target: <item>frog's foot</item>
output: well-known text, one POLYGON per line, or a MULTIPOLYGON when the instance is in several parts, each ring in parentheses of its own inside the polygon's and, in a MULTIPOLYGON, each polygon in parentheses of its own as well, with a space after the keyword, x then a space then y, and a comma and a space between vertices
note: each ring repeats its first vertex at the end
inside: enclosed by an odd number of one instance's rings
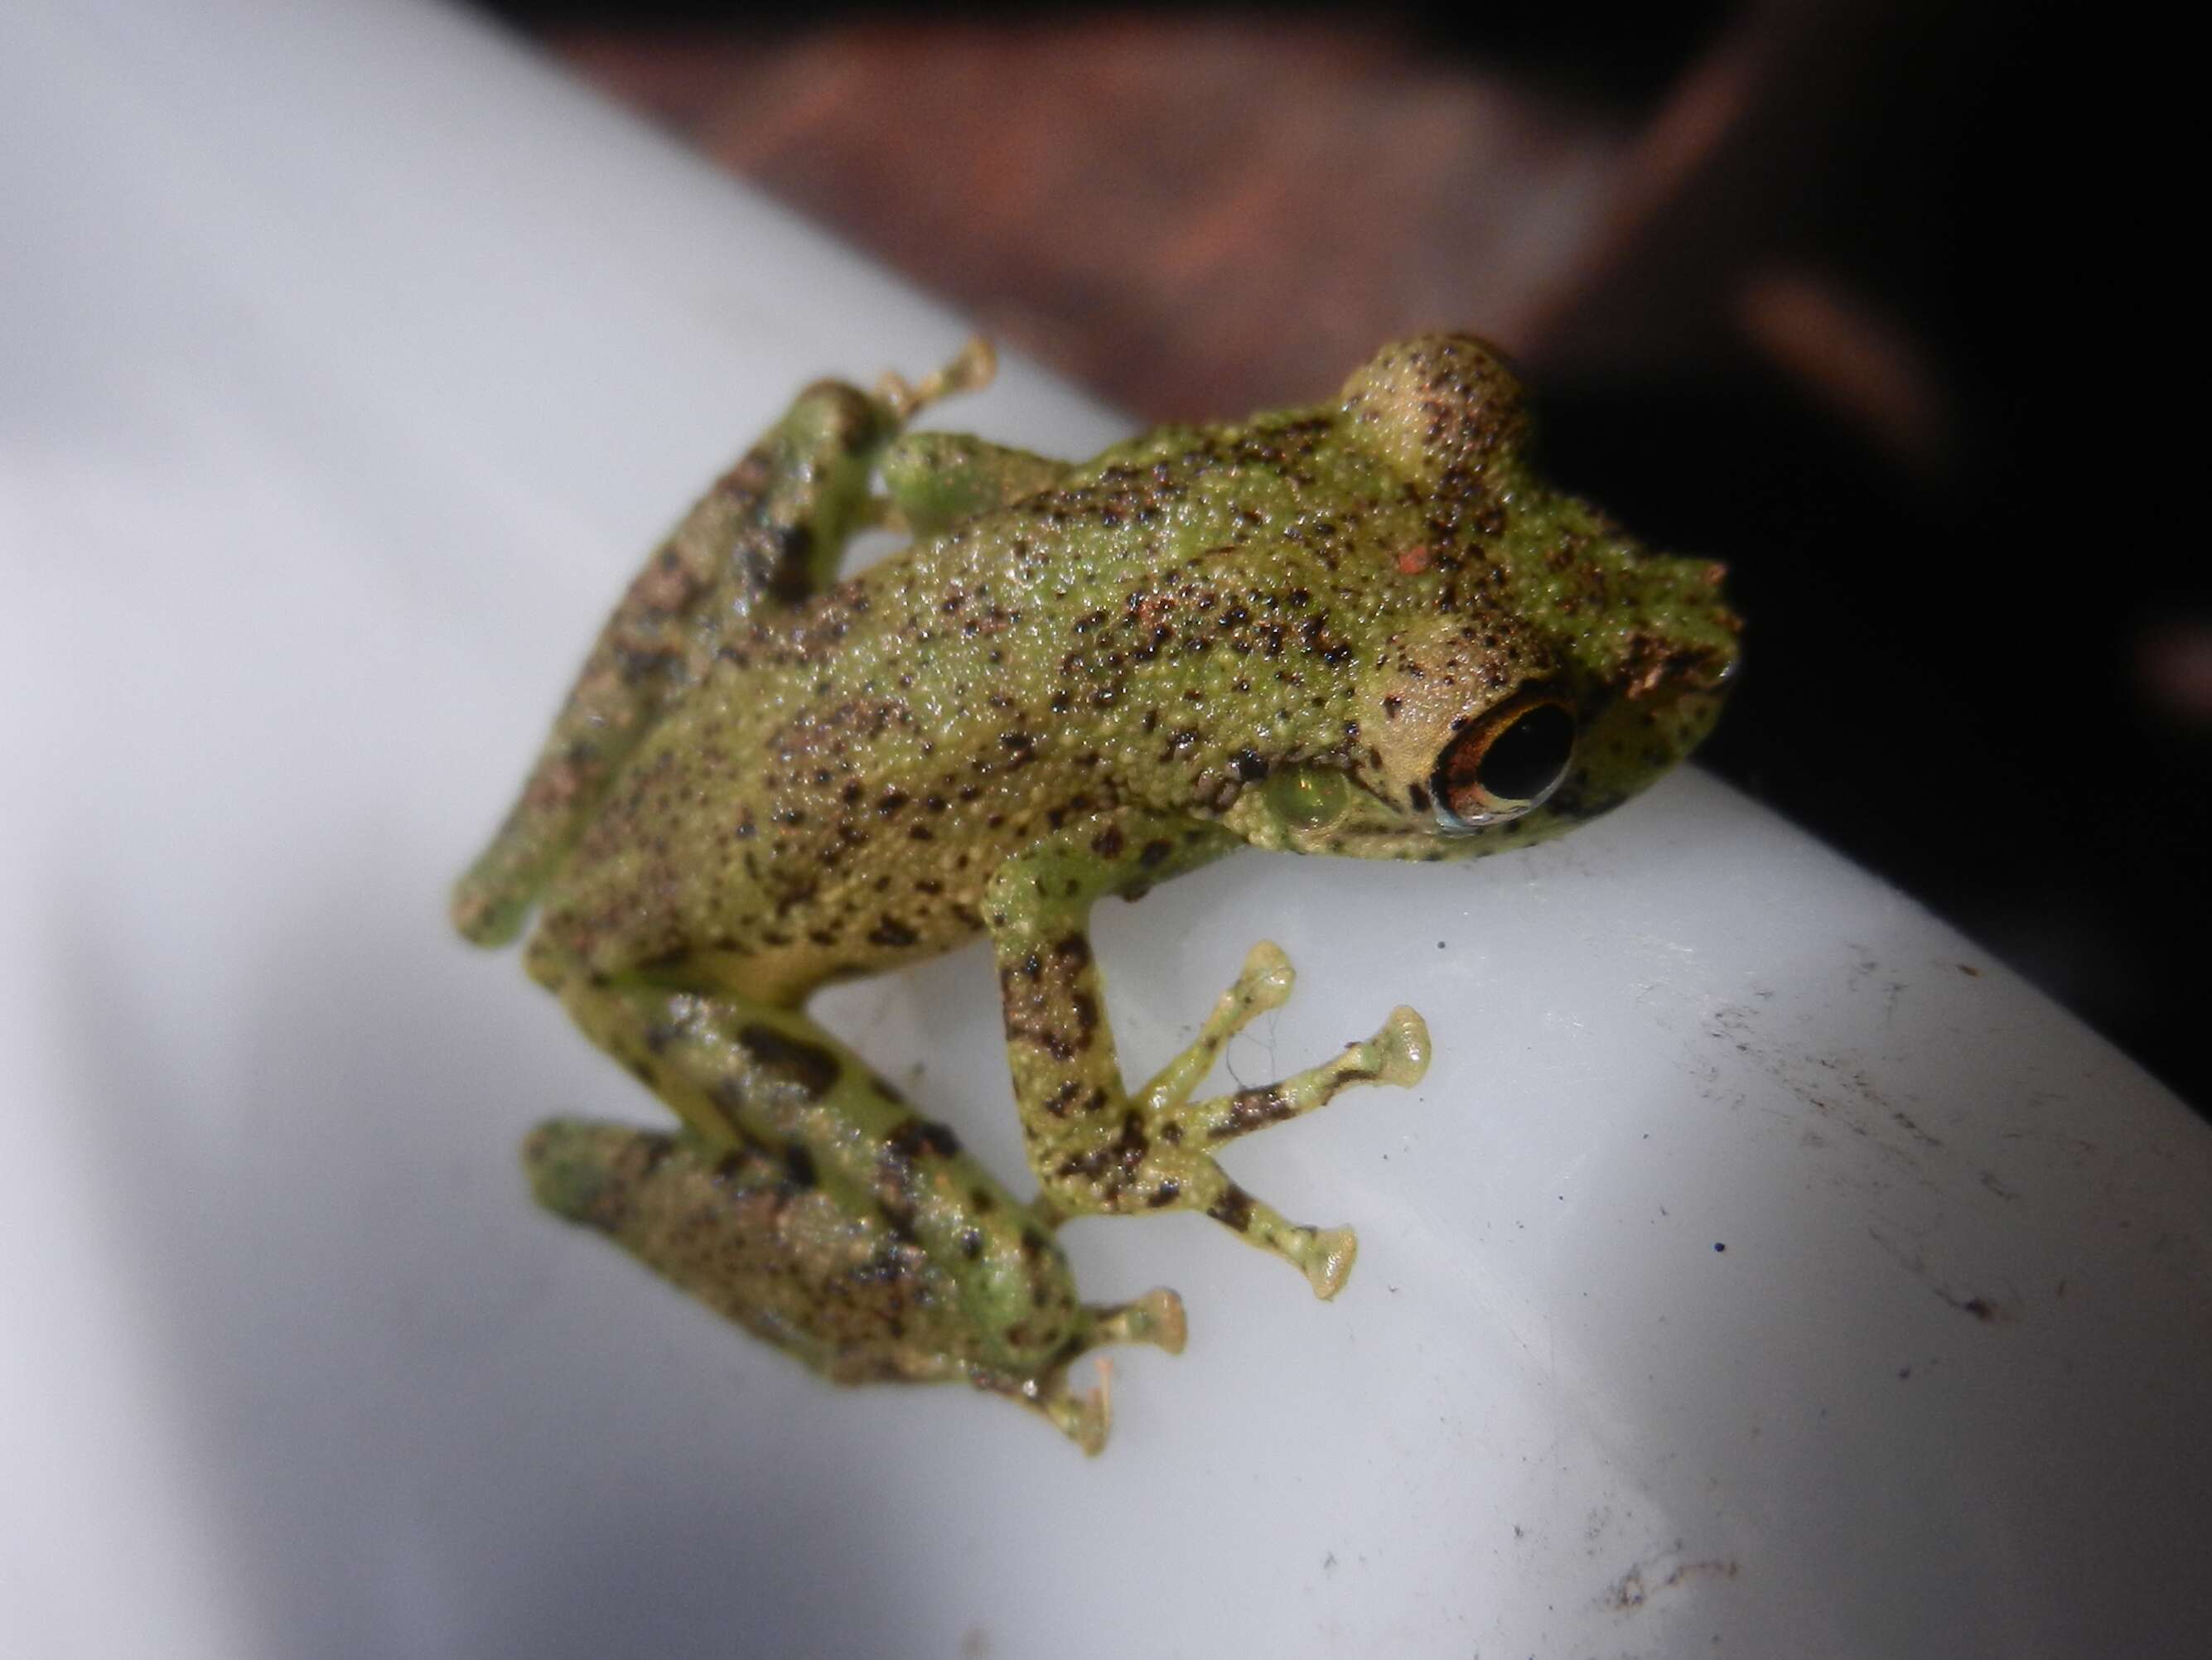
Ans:
POLYGON ((1346 1280, 1357 1250, 1351 1230, 1296 1225, 1230 1180, 1207 1150, 1266 1126, 1313 1111, 1347 1087, 1364 1084, 1414 1085, 1425 1073, 1430 1055, 1429 1033, 1419 1013, 1407 1007, 1395 1008, 1376 1032, 1325 1062, 1276 1082, 1193 1101, 1189 1094, 1211 1067, 1229 1039, 1261 1013, 1282 1006, 1294 982, 1294 971, 1280 948, 1264 940, 1252 949, 1237 981, 1221 999, 1192 1043, 1159 1071, 1133 1098, 1156 1171, 1141 1201, 1148 1207, 1199 1208, 1299 1268, 1321 1298, 1332 1298, 1346 1280))
POLYGON ((886 371, 879 379, 875 390, 877 398, 891 410, 902 424, 943 398, 987 387, 996 375, 995 351, 988 337, 978 335, 969 338, 951 361, 915 384, 910 384, 895 372, 886 371))
POLYGON ((1097 1360, 1096 1386, 1081 1391, 1070 1387, 1069 1371, 1084 1355, 1109 1345, 1148 1343, 1174 1355, 1182 1353, 1188 1334, 1182 1302, 1174 1291, 1161 1286, 1127 1304, 1108 1306, 1085 1305, 1085 1327, 1061 1355, 1037 1373, 1023 1377, 975 1369, 969 1378, 976 1386, 1007 1395, 1038 1411, 1089 1455, 1102 1450, 1112 1425, 1111 1363, 1102 1356, 1097 1360))

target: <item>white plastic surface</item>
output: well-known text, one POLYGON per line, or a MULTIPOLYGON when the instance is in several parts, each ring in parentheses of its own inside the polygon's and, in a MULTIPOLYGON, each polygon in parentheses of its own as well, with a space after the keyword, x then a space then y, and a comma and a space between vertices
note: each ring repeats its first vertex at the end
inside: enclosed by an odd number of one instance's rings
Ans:
MULTIPOLYGON (((503 806, 588 635, 652 536, 806 378, 940 362, 963 325, 460 18, 408 5, 14 3, 0 19, 0 1652, 53 1656, 2046 1656, 2200 1655, 2212 1626, 2204 1516, 2212 1486, 2212 1135, 2133 1066, 1917 909, 1705 777, 1687 773, 1562 845, 1453 868, 1243 858, 1102 914, 1098 938, 1131 1069, 1163 1059, 1261 935, 1281 940, 1304 976, 1293 1002, 1231 1054, 1247 1081, 1314 1061, 1404 1000, 1429 1015, 1439 1058, 1418 1091, 1365 1091, 1238 1148, 1237 1174, 1297 1216, 1359 1226, 1359 1268, 1334 1305, 1199 1219, 1077 1223, 1068 1237, 1093 1296, 1178 1285, 1193 1318, 1189 1353, 1122 1360, 1113 1445, 1092 1462, 1013 1408, 957 1389, 835 1393, 526 1205, 514 1147, 549 1112, 649 1117, 653 1108, 504 959, 450 938, 443 890, 503 806)), ((988 967, 975 950, 825 999, 825 1015, 1010 1174, 1019 1164, 988 967)), ((947 419, 1052 451, 1094 448, 1117 423, 1022 364, 947 419)))

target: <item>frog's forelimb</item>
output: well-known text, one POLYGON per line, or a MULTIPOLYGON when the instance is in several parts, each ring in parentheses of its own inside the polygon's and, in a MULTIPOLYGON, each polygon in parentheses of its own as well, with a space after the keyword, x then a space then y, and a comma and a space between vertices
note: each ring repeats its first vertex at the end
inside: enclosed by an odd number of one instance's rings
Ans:
POLYGON ((1324 1299, 1343 1287, 1357 1249, 1350 1229, 1297 1225, 1230 1178, 1211 1151, 1241 1134, 1319 1108, 1345 1087, 1364 1083, 1413 1084, 1425 1073, 1430 1041, 1419 1014, 1401 1006, 1376 1034, 1328 1062, 1271 1084, 1193 1102, 1188 1098, 1235 1031, 1288 997, 1292 970, 1279 947, 1261 943, 1188 1049, 1133 1095, 1124 1087, 1103 1001, 1103 982, 1085 933, 1091 906, 1105 893, 1133 891, 1212 860, 1236 842, 1205 822, 1127 808, 1094 815, 1006 861, 986 891, 985 920, 994 941, 1013 1079, 1029 1157, 1043 1188, 1036 1208, 1051 1218, 1172 1209, 1197 1209, 1293 1264, 1324 1299))

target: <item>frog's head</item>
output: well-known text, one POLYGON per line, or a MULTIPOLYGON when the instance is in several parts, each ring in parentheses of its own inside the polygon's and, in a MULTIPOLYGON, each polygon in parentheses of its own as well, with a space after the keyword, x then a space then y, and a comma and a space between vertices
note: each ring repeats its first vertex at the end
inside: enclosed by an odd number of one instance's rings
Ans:
POLYGON ((1226 812, 1226 824, 1255 845, 1286 850, 1426 860, 1468 856, 1545 839, 1626 800, 1686 755, 1712 727, 1736 662, 1738 621, 1721 597, 1719 565, 1646 553, 1583 503, 1552 493, 1522 466, 1527 423, 1517 385, 1493 353, 1470 337, 1446 335, 1390 348, 1346 386, 1346 411, 1355 441, 1425 496, 1429 525, 1456 520, 1466 527, 1447 545, 1375 550, 1375 645, 1363 658, 1348 734, 1328 752, 1278 767, 1226 812))

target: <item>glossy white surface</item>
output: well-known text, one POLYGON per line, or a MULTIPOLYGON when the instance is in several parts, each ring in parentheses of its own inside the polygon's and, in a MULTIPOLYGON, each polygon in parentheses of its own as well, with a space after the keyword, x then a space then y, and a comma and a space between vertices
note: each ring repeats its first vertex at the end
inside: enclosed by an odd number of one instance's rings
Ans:
MULTIPOLYGON (((1114 1444, 1091 1463, 1006 1406, 957 1390, 832 1393, 526 1206, 512 1149, 544 1113, 651 1114, 516 969, 448 938, 442 890, 501 807, 567 673, 640 549, 805 378, 939 362, 962 325, 461 19, 406 5, 14 5, 0 15, 0 1032, 9 1091, 0 1124, 0 1651, 45 1656, 2196 1655, 2212 1621, 2201 1517, 2212 1481, 2212 1136, 2134 1067, 1917 909, 1709 780, 1689 774, 1559 847, 1446 870, 1243 858, 1102 914, 1099 940, 1131 1068, 1165 1056, 1259 935, 1280 939, 1305 975, 1296 999, 1230 1057, 1246 1080, 1310 1061, 1405 1000, 1431 1017, 1439 1059, 1419 1091, 1366 1092, 1239 1147, 1237 1173, 1297 1215, 1360 1226, 1359 1270, 1334 1305, 1197 1219, 1076 1224, 1069 1239, 1094 1296, 1176 1283, 1191 1305, 1190 1352, 1122 1362, 1114 1444)), ((826 1015, 1009 1172, 1018 1164, 989 972, 974 951, 824 1000, 826 1015)), ((1095 447, 1115 422, 1020 364, 951 420, 1049 450, 1095 447)))

